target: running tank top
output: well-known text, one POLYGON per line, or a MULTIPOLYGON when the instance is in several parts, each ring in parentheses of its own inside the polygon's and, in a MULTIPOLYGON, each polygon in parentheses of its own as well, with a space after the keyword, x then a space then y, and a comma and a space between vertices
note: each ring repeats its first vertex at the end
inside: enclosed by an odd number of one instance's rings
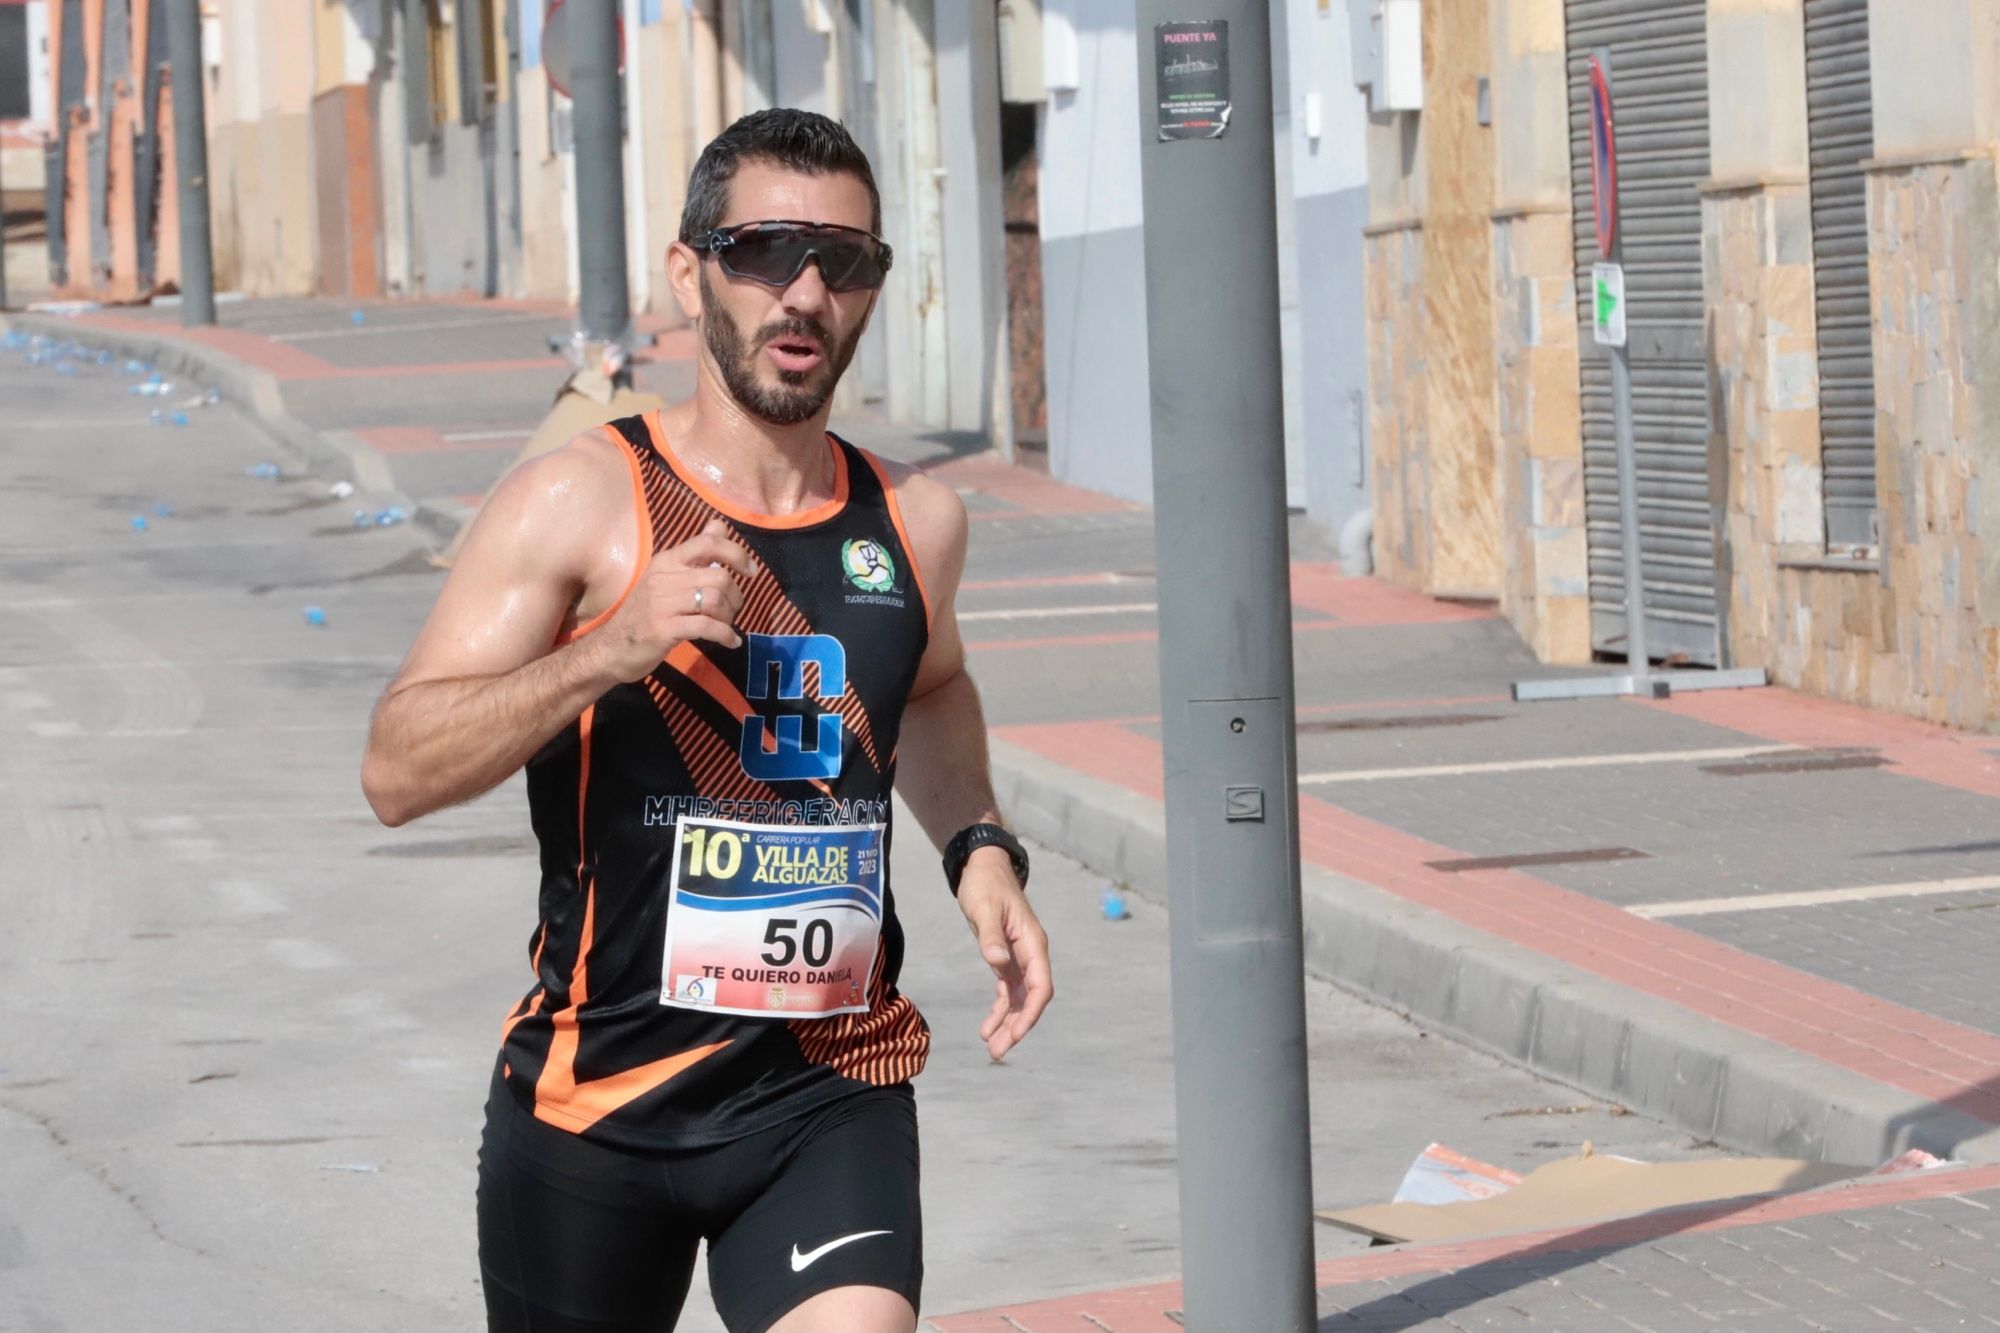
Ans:
MULTIPOLYGON (((540 923, 529 944, 536 982, 504 1021, 500 1061, 507 1086, 543 1122, 635 1151, 707 1145, 746 1135, 861 1088, 907 1081, 923 1068, 931 1040, 925 1020, 896 986, 904 945, 883 858, 881 939, 865 986, 865 1010, 801 1020, 705 1012, 662 1004, 663 947, 680 818, 733 819, 769 826, 888 824, 901 714, 928 639, 928 603, 884 469, 872 455, 828 435, 837 477, 832 501, 783 518, 759 515, 732 505, 678 466, 654 412, 603 427, 630 464, 644 556, 685 542, 718 516, 761 565, 736 622, 745 644, 682 643, 644 680, 611 688, 526 765, 530 814, 541 852, 540 923), (818 668, 751 679, 753 653, 776 641, 818 668)), ((609 618, 610 610, 558 640, 585 635, 609 618)))

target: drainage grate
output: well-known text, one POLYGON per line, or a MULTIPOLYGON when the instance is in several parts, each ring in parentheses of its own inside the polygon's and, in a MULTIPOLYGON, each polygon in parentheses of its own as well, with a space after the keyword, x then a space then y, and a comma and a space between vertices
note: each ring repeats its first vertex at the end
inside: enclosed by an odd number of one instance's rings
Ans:
POLYGON ((1499 720, 1498 715, 1453 714, 1343 718, 1299 723, 1296 729, 1298 735, 1412 729, 1461 726, 1499 720))
POLYGON ((1648 854, 1628 847, 1611 847, 1472 858, 1451 859, 1426 862, 1427 867, 1449 873, 1642 859, 1649 859, 1648 854))
POLYGON ((1767 759, 1706 765, 1701 768, 1704 773, 1719 776, 1775 775, 1883 767, 1891 761, 1874 751, 1809 751, 1778 755, 1767 759))

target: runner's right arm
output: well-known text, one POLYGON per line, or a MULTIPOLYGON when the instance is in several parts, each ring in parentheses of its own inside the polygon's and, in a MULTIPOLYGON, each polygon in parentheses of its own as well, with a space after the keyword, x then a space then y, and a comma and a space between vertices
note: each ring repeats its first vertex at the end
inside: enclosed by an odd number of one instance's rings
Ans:
POLYGON ((391 827, 478 796, 508 778, 612 685, 644 677, 679 641, 705 639, 731 646, 741 642, 732 622, 743 600, 736 576, 750 577, 753 558, 717 524, 653 560, 608 621, 593 632, 564 646, 552 647, 568 617, 584 618, 617 600, 644 554, 626 461, 602 438, 586 436, 521 468, 504 481, 484 507, 410 655, 377 706, 362 767, 362 788, 378 818, 391 827), (702 590, 703 611, 694 613, 695 590, 702 590))

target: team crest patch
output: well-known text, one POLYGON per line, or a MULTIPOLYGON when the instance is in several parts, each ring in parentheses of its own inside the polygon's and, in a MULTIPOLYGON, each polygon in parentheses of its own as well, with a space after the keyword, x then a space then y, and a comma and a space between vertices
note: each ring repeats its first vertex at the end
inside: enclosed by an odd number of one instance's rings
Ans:
POLYGON ((843 544, 841 555, 843 570, 850 583, 865 592, 882 593, 893 590, 896 578, 895 564, 888 551, 879 543, 870 539, 849 539, 843 544))

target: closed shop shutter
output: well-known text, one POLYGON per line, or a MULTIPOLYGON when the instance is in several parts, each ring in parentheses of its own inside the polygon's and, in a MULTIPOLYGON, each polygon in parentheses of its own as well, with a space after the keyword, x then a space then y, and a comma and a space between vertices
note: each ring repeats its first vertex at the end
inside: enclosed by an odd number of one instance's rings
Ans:
POLYGON ((1868 16, 1868 0, 1804 0, 1813 247, 1828 548, 1847 552, 1875 545, 1871 522, 1876 508, 1875 413, 1865 177, 1860 166, 1873 152, 1868 16))
POLYGON ((1622 654, 1625 619, 1610 360, 1591 340, 1590 265, 1598 261, 1591 203, 1588 57, 1600 45, 1611 50, 1640 514, 1649 649, 1656 658, 1677 655, 1703 666, 1719 663, 1716 570, 1717 526, 1711 502, 1700 185, 1709 169, 1705 0, 1566 0, 1572 176, 1582 354, 1583 430, 1593 646, 1622 654))

